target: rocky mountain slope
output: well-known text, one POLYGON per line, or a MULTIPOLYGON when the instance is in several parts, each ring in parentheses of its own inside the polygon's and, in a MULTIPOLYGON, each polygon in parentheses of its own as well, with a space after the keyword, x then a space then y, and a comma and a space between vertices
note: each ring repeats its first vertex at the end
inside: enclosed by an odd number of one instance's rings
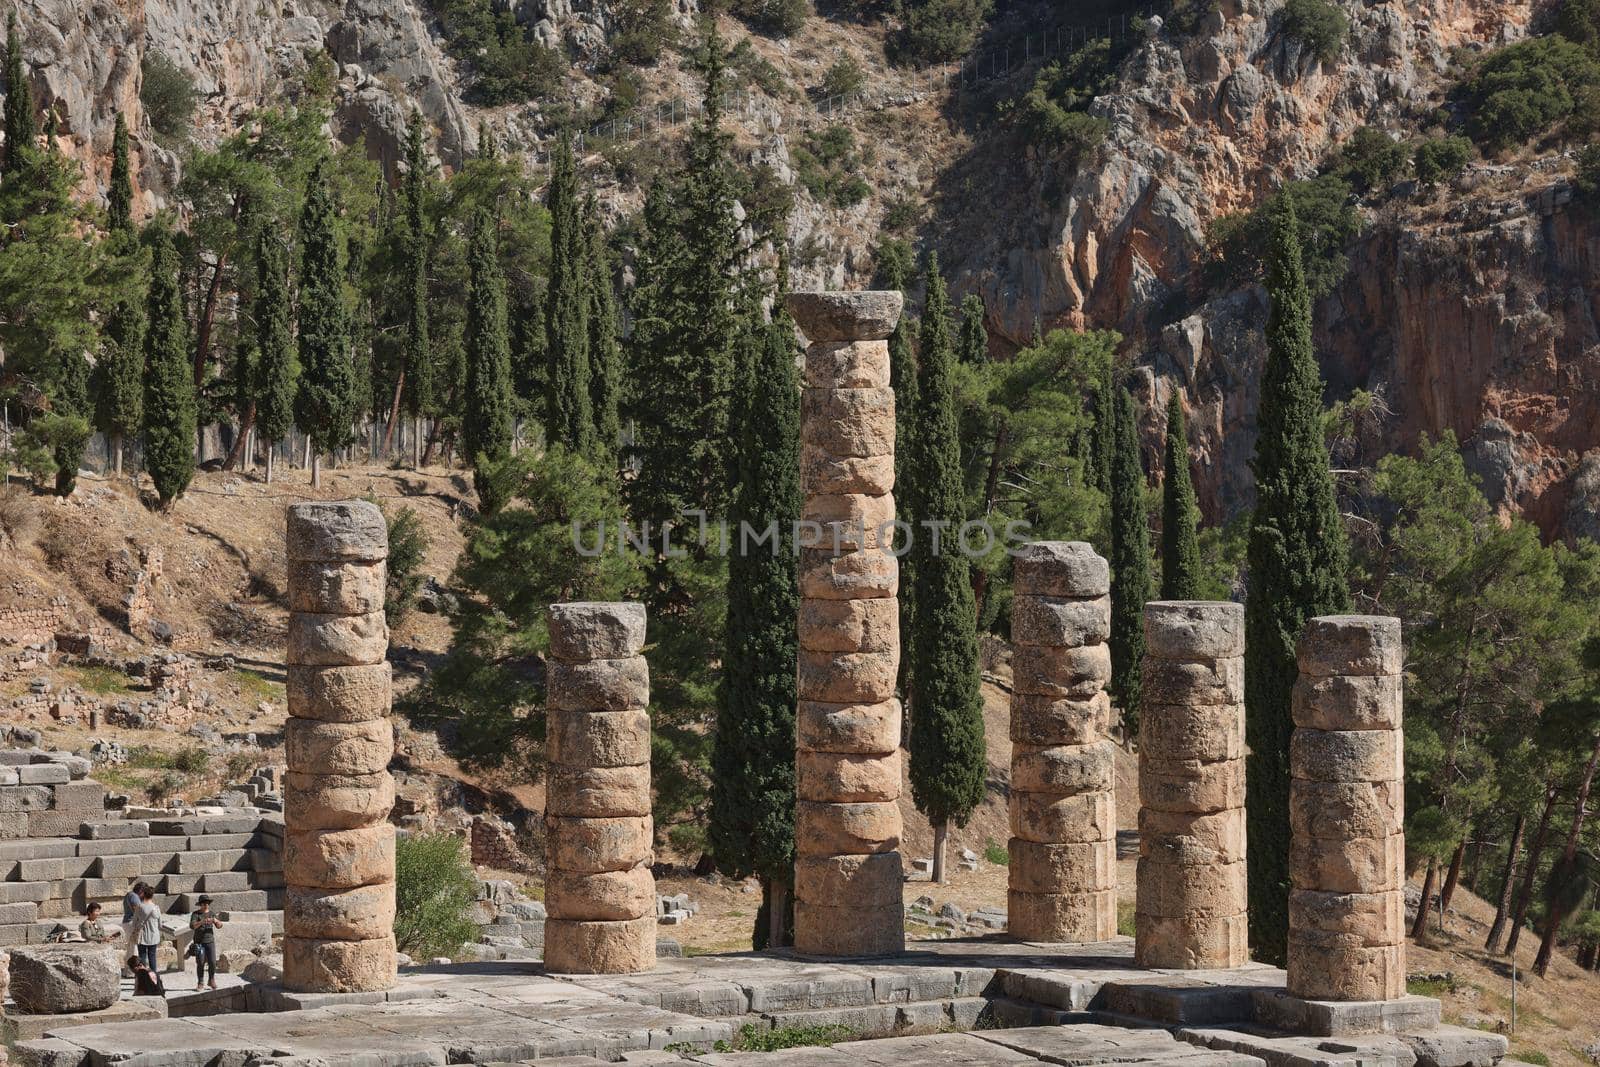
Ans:
MULTIPOLYGON (((1190 412, 1202 502, 1215 519, 1249 505, 1255 386, 1262 368, 1264 301, 1259 289, 1207 287, 1207 224, 1257 203, 1284 179, 1309 176, 1340 142, 1363 125, 1414 136, 1446 101, 1459 57, 1526 36, 1542 12, 1536 0, 1341 0, 1350 35, 1336 59, 1325 62, 1281 28, 1280 0, 1224 0, 1184 35, 1154 24, 1122 63, 1114 88, 1091 105, 1110 135, 1080 166, 1032 142, 1004 105, 1025 91, 1038 65, 1007 61, 1008 71, 958 93, 942 75, 888 65, 883 24, 814 15, 796 37, 774 41, 724 19, 731 41, 748 40, 733 117, 741 150, 795 188, 795 285, 866 285, 877 239, 893 227, 942 252, 956 290, 984 296, 996 355, 1005 355, 1041 327, 1114 327, 1124 333, 1153 421, 1172 389, 1183 389, 1190 412), (840 122, 855 134, 848 166, 869 188, 848 205, 806 188, 804 154, 814 134, 840 122), (815 100, 824 70, 843 54, 862 64, 867 88, 843 115, 822 113, 815 100)), ((1380 395, 1384 415, 1365 430, 1374 451, 1410 445, 1419 435, 1455 431, 1495 501, 1526 510, 1550 533, 1600 534, 1600 362, 1594 293, 1600 280, 1600 233, 1593 215, 1570 203, 1568 159, 1523 154, 1511 160, 1475 162, 1452 188, 1363 207, 1364 230, 1348 250, 1348 270, 1317 307, 1318 338, 1333 401, 1360 387, 1380 395)), ((607 0, 523 0, 513 8, 545 43, 563 43, 574 61, 556 100, 478 109, 424 0, 18 0, 38 96, 57 107, 67 148, 92 166, 96 191, 105 187, 112 123, 118 109, 134 118, 143 209, 165 206, 182 159, 141 121, 140 58, 154 50, 193 74, 203 100, 195 139, 207 144, 245 123, 320 46, 339 63, 339 100, 331 133, 389 162, 413 105, 427 116, 446 167, 475 149, 479 121, 490 121, 511 151, 539 159, 558 111, 600 119, 616 86, 604 60, 620 6, 607 0)), ((585 161, 614 220, 638 207, 641 157, 676 133, 670 123, 618 143, 591 145, 585 161)), ((671 51, 655 66, 637 70, 638 120, 697 94, 687 59, 671 51)), ((1019 2, 1004 6, 983 46, 996 50, 1096 9, 1019 2)), ((675 0, 674 19, 691 24, 696 0, 675 0)))

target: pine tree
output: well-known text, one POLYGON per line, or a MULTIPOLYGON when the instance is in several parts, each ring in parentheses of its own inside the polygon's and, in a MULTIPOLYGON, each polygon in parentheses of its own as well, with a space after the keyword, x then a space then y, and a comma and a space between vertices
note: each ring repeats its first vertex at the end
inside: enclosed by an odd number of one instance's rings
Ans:
MULTIPOLYGON (((113 304, 107 316, 100 359, 96 369, 96 427, 106 435, 115 473, 122 474, 124 446, 127 435, 138 433, 142 423, 146 357, 145 338, 147 323, 144 301, 135 293, 113 304)), ((137 250, 129 250, 130 258, 137 250)))
POLYGON ((320 456, 353 443, 353 419, 356 408, 355 374, 350 355, 348 314, 343 295, 344 272, 342 238, 326 162, 319 163, 310 181, 300 223, 301 255, 298 346, 300 374, 295 402, 296 423, 311 438, 313 487, 320 488, 320 456))
POLYGON ((1181 394, 1175 389, 1168 405, 1165 446, 1163 494, 1161 599, 1166 600, 1190 600, 1199 597, 1201 563, 1198 541, 1198 511, 1190 468, 1188 443, 1181 394))
POLYGON ((914 802, 935 829, 933 881, 943 882, 946 839, 951 822, 963 826, 983 797, 986 755, 974 601, 969 564, 960 547, 958 534, 966 516, 953 379, 955 358, 948 299, 935 254, 930 254, 919 342, 920 384, 912 436, 913 469, 920 512, 911 551, 918 592, 912 637, 911 785, 914 802))
POLYGON ((1119 702, 1130 737, 1136 729, 1141 693, 1141 663, 1144 651, 1142 612, 1149 593, 1151 551, 1145 499, 1146 483, 1140 456, 1136 407, 1127 389, 1118 389, 1112 402, 1115 422, 1114 450, 1110 477, 1112 605, 1110 640, 1112 659, 1112 692, 1119 702))
POLYGON ((197 407, 190 357, 188 332, 179 284, 179 261, 170 233, 158 228, 153 235, 153 252, 145 338, 145 386, 144 403, 145 465, 154 483, 162 508, 170 507, 190 483, 195 467, 197 407))
POLYGON ((17 16, 13 9, 7 16, 7 40, 6 93, 4 113, 5 151, 4 166, 0 172, 14 173, 22 164, 21 151, 34 147, 38 133, 31 87, 22 54, 17 16))
POLYGON ((407 169, 403 186, 404 219, 406 228, 403 270, 404 299, 406 320, 403 356, 394 417, 403 409, 415 419, 413 442, 413 467, 419 467, 421 458, 421 419, 434 402, 433 373, 433 354, 429 333, 430 329, 428 272, 429 244, 426 204, 430 165, 427 161, 423 120, 419 111, 414 110, 409 121, 406 153, 407 169))
POLYGON ((615 264, 594 196, 590 193, 585 206, 587 261, 585 275, 588 285, 587 325, 591 407, 597 444, 608 452, 614 452, 620 443, 621 427, 619 411, 622 382, 621 348, 618 337, 617 304, 614 286, 615 264))
POLYGON ((795 732, 798 586, 791 531, 800 514, 799 461, 799 393, 793 323, 781 312, 756 336, 753 367, 741 390, 748 397, 751 416, 744 420, 738 459, 739 480, 729 514, 734 539, 729 560, 725 676, 714 739, 709 840, 720 871, 732 878, 760 877, 768 928, 756 931, 757 940, 774 947, 784 943, 785 919, 794 858, 795 732), (774 521, 783 544, 745 542, 739 532, 743 522, 761 536, 774 521))
POLYGON ((496 220, 484 209, 474 219, 470 256, 471 280, 468 300, 466 397, 463 423, 464 451, 474 467, 474 478, 483 508, 492 513, 503 504, 493 486, 492 470, 510 454, 513 432, 511 373, 505 283, 500 270, 496 220))
POLYGON ((1322 384, 1312 347, 1311 305, 1304 274, 1298 226, 1292 203, 1285 203, 1273 216, 1266 277, 1271 306, 1266 332, 1268 351, 1258 414, 1259 433, 1253 463, 1258 501, 1250 529, 1248 549, 1250 585, 1246 609, 1247 834, 1252 843, 1249 876, 1250 936, 1255 959, 1281 965, 1285 958, 1287 937, 1289 744, 1292 733, 1291 692, 1297 676, 1295 645, 1307 619, 1346 610, 1348 604, 1347 549, 1322 428, 1322 384))
POLYGON ((1102 376, 1096 387, 1094 411, 1093 438, 1091 454, 1093 460, 1092 481, 1094 486, 1109 497, 1116 446, 1116 375, 1114 361, 1106 365, 1102 376))
POLYGON ((575 166, 570 140, 563 139, 555 150, 546 204, 551 218, 551 255, 545 318, 548 367, 546 427, 547 439, 581 452, 587 451, 593 440, 587 319, 588 299, 584 267, 589 252, 578 200, 575 166))
POLYGON ((113 157, 108 195, 108 221, 112 232, 130 232, 133 226, 132 218, 133 196, 130 157, 130 139, 124 115, 119 111, 116 117, 113 141, 113 157))
POLYGON ((268 444, 266 481, 272 481, 276 446, 292 427, 297 382, 289 275, 289 252, 280 236, 264 225, 258 233, 255 264, 256 286, 253 308, 255 359, 252 366, 253 394, 256 406, 256 433, 268 444))

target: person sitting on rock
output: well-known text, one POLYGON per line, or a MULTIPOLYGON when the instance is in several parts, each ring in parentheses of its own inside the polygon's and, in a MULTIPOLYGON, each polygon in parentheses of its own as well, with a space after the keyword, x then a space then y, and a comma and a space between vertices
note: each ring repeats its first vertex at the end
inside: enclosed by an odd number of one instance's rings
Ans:
POLYGON ((193 936, 191 951, 196 960, 197 973, 196 984, 197 990, 204 979, 209 968, 209 988, 216 989, 216 954, 215 933, 222 923, 220 919, 210 914, 211 897, 202 894, 196 902, 196 910, 190 915, 190 926, 193 936))
POLYGON ((97 902, 91 902, 86 909, 85 917, 78 927, 79 934, 83 941, 102 944, 114 942, 121 939, 122 933, 120 929, 108 927, 101 919, 102 905, 97 902))
POLYGON ((160 975, 145 965, 142 959, 134 955, 127 960, 127 965, 134 978, 134 996, 165 996, 166 992, 160 975))

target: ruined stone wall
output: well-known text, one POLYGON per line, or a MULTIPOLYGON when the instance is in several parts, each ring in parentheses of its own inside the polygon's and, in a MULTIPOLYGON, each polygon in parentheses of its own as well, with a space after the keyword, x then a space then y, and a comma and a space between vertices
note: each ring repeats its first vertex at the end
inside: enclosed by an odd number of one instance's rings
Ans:
POLYGON ((287 684, 289 718, 286 724, 284 984, 302 992, 363 992, 389 988, 395 980, 395 828, 387 821, 394 799, 394 782, 387 770, 393 751, 388 631, 383 610, 387 551, 387 523, 376 505, 358 501, 300 504, 289 508, 287 534, 289 621, 287 684))
POLYGON ((1011 700, 1011 767, 1008 930, 1015 938, 1047 942, 1098 942, 1117 933, 1114 741, 1109 740, 1110 702, 1104 688, 1110 675, 1109 632, 1109 566, 1086 542, 1043 542, 1026 545, 1014 560, 1015 594, 1012 611, 1014 689, 1011 700))

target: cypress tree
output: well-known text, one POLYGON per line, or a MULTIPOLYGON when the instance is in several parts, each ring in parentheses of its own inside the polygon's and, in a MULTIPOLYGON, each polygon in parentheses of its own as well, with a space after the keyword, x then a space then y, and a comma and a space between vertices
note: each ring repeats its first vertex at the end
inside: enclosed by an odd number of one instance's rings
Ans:
POLYGON ((1110 640, 1112 659, 1112 690, 1122 708, 1124 722, 1131 736, 1136 727, 1141 691, 1141 663, 1144 651, 1142 611, 1149 593, 1151 549, 1145 499, 1146 484, 1140 456, 1135 403, 1126 389, 1118 389, 1111 404, 1115 426, 1114 448, 1110 476, 1112 605, 1110 640))
POLYGON ((432 351, 429 334, 428 279, 429 244, 426 205, 429 165, 426 157, 423 121, 420 112, 413 110, 408 127, 407 148, 407 171, 403 188, 406 241, 404 272, 406 324, 400 391, 403 409, 416 419, 413 441, 413 467, 420 467, 421 447, 421 418, 434 402, 432 351))
POLYGON ((487 210, 480 210, 475 217, 469 255, 471 276, 466 333, 467 359, 465 407, 463 422, 464 449, 474 468, 474 479, 484 511, 492 512, 502 506, 490 475, 494 467, 510 455, 513 432, 511 369, 505 285, 500 269, 496 221, 487 210))
POLYGON ((741 391, 748 397, 750 416, 743 421, 738 461, 738 479, 729 514, 734 541, 729 561, 725 675, 714 740, 709 839, 719 870, 732 878, 760 877, 767 928, 755 931, 757 944, 783 945, 794 856, 795 732, 798 586, 791 531, 800 514, 799 459, 799 390, 793 325, 781 311, 755 338, 752 366, 741 391), (760 537, 775 521, 781 543, 747 543, 740 531, 744 522, 760 537))
POLYGON ((1287 941, 1289 743, 1292 732, 1291 692, 1297 676, 1295 644, 1307 619, 1348 609, 1347 551, 1322 425, 1322 384, 1312 347, 1311 303, 1304 274, 1297 220, 1288 200, 1273 215, 1265 274, 1271 305, 1266 334, 1268 349, 1258 415, 1259 434, 1253 463, 1258 495, 1247 548, 1250 580, 1246 611, 1247 832, 1252 843, 1249 875, 1250 939, 1256 960, 1282 965, 1287 941))
POLYGON ((300 374, 295 401, 296 422, 311 438, 313 486, 320 488, 320 455, 352 444, 356 381, 350 353, 348 314, 343 295, 344 274, 342 241, 326 160, 319 163, 311 178, 300 222, 301 255, 298 346, 300 374))
POLYGON ((584 268, 588 248, 578 201, 575 167, 570 140, 563 139, 555 149, 546 204, 551 218, 551 261, 546 298, 545 328, 548 365, 547 438, 552 443, 560 442, 577 451, 587 451, 593 440, 587 319, 588 299, 584 268))
POLYGON ((959 430, 953 383, 955 357, 948 298, 935 254, 930 254, 919 342, 920 380, 913 432, 913 465, 919 511, 911 552, 918 593, 912 636, 911 784, 913 800, 935 829, 934 882, 943 881, 945 848, 950 822, 963 826, 983 797, 986 757, 974 600, 969 563, 960 548, 958 535, 966 513, 960 463, 959 430))
POLYGON ((113 157, 108 195, 108 220, 112 232, 130 232, 132 228, 132 205, 133 195, 130 158, 130 139, 124 115, 119 111, 116 117, 113 144, 113 157))
POLYGON ((1092 484, 1104 494, 1110 495, 1116 445, 1116 387, 1114 360, 1108 362, 1096 387, 1093 430, 1094 436, 1092 444, 1092 484))
MULTIPOLYGON (((898 415, 895 432, 895 501, 897 519, 915 526, 918 510, 915 479, 911 466, 911 429, 915 418, 918 388, 917 360, 911 334, 911 315, 903 313, 888 340, 890 356, 890 379, 898 415)), ((909 250, 901 242, 891 242, 880 247, 878 257, 880 282, 886 290, 901 291, 909 310, 910 300, 907 291, 912 276, 909 250)), ((915 604, 914 560, 903 554, 900 561, 899 626, 902 635, 914 633, 915 604)), ((897 684, 903 698, 909 700, 911 693, 912 657, 908 654, 901 656, 897 684)))
POLYGON ((585 214, 588 298, 587 317, 591 407, 596 440, 600 447, 613 453, 620 442, 621 428, 619 411, 622 382, 621 350, 618 338, 617 305, 614 287, 615 264, 594 197, 591 193, 586 202, 585 214))
POLYGON ((985 308, 982 298, 973 292, 963 298, 961 305, 961 322, 958 346, 958 357, 961 364, 971 366, 981 366, 988 362, 988 337, 985 325, 985 308))
POLYGON ((188 345, 189 340, 179 284, 179 259, 170 234, 160 227, 155 232, 145 338, 145 388, 144 401, 145 465, 154 483, 162 508, 168 508, 188 486, 195 468, 195 446, 197 423, 197 405, 188 345))
POLYGON ((31 86, 23 59, 16 11, 12 10, 7 15, 7 36, 6 93, 4 113, 5 151, 4 172, 15 172, 21 163, 20 154, 23 149, 34 147, 38 133, 31 86))
POLYGON ((289 276, 289 253, 282 239, 267 225, 258 231, 255 264, 256 286, 253 308, 255 359, 252 368, 252 391, 256 406, 256 431, 268 445, 266 478, 269 484, 273 476, 275 447, 292 427, 297 374, 295 358, 289 276))
POLYGON ((125 438, 139 431, 143 416, 143 395, 145 387, 145 336, 147 323, 143 301, 136 296, 131 295, 112 306, 107 318, 100 361, 97 366, 96 401, 96 427, 106 435, 116 473, 121 475, 125 438))
POLYGON ((1190 469, 1189 452, 1181 395, 1175 389, 1168 405, 1165 445, 1163 495, 1161 598, 1165 600, 1189 600, 1198 598, 1201 565, 1198 541, 1198 512, 1190 469))

